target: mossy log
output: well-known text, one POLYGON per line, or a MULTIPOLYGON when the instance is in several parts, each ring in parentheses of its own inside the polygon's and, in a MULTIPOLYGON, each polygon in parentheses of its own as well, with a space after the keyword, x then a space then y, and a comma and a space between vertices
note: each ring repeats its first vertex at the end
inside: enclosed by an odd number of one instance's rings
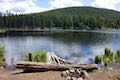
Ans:
POLYGON ((77 65, 71 64, 51 64, 38 62, 34 62, 24 61, 19 61, 21 62, 17 62, 14 66, 19 69, 23 69, 25 71, 51 71, 49 70, 58 71, 63 71, 67 70, 71 68, 81 68, 83 70, 89 71, 93 70, 98 69, 98 66, 95 64, 81 64, 77 65))

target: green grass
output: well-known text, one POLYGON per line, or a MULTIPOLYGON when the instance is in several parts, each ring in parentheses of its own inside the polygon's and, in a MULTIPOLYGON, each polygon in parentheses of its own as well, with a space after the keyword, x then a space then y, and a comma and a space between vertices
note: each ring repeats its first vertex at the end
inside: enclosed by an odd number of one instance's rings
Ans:
POLYGON ((106 67, 107 66, 113 62, 114 59, 116 62, 120 62, 120 50, 117 51, 116 54, 113 53, 109 48, 105 48, 104 53, 101 57, 97 55, 95 57, 95 63, 100 64, 102 61, 106 67), (113 56, 115 55, 115 57, 113 56))
POLYGON ((96 55, 95 58, 95 63, 97 64, 101 64, 99 63, 104 62, 104 65, 107 66, 113 61, 113 53, 110 49, 106 48, 105 47, 104 54, 105 55, 100 56, 96 55))
POLYGON ((37 62, 46 62, 47 60, 47 51, 37 51, 35 52, 34 53, 34 61, 37 62))
POLYGON ((117 50, 115 56, 115 61, 120 63, 120 50, 117 50))
MULTIPOLYGON (((33 61, 36 62, 46 62, 47 60, 47 51, 37 51, 33 52, 32 56, 33 54, 33 61)), ((25 60, 24 58, 25 61, 29 61, 29 56, 27 55, 25 55, 25 60)))
POLYGON ((95 57, 95 63, 97 64, 101 64, 101 56, 100 58, 97 54, 95 57))
POLYGON ((3 62, 5 60, 4 55, 4 50, 5 52, 4 47, 5 46, 0 46, 0 62, 3 62))

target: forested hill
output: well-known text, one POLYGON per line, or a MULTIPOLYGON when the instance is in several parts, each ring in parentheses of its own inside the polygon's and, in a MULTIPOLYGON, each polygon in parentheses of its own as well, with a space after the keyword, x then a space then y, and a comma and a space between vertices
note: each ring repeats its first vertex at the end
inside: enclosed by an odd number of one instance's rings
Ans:
POLYGON ((21 29, 102 29, 113 28, 117 29, 120 28, 120 12, 119 12, 112 10, 102 9, 90 7, 68 7, 70 8, 65 8, 53 10, 40 13, 29 14, 19 15, 5 16, 1 16, 0 19, 0 28, 2 29, 4 28, 9 29, 7 28, 11 29, 15 28, 19 29, 23 28, 21 29))

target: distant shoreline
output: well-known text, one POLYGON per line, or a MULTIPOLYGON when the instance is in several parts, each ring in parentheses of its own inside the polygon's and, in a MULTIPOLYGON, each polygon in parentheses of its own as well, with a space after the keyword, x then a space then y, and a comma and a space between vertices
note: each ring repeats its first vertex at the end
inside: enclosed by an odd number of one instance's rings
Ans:
POLYGON ((30 35, 35 34, 33 35, 38 34, 39 34, 47 32, 51 32, 49 33, 54 32, 94 32, 98 33, 96 32, 101 33, 113 33, 120 32, 120 29, 103 29, 89 30, 85 29, 81 30, 67 29, 5 29, 7 30, 4 29, 0 31, 0 36, 13 35, 15 34, 18 35, 16 34, 21 35, 28 35, 26 34, 30 35))

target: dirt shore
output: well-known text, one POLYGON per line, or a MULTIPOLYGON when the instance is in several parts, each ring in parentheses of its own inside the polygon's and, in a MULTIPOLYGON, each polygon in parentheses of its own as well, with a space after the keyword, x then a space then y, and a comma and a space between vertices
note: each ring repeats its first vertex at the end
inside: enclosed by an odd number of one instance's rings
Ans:
POLYGON ((23 71, 22 70, 8 71, 4 69, 0 69, 0 80, 66 80, 62 77, 61 76, 61 72, 52 71, 42 72, 28 73, 23 73, 23 71))
MULTIPOLYGON (((43 72, 29 73, 23 73, 23 71, 21 70, 9 71, 5 69, 0 69, 0 80, 65 80, 65 78, 61 77, 61 72, 57 71, 51 71, 43 72)), ((89 73, 91 78, 93 79, 91 80, 113 80, 116 78, 114 77, 120 76, 120 68, 116 69, 114 69, 100 70, 95 72, 89 73)))
POLYGON ((118 69, 109 69, 101 70, 91 73, 90 72, 90 76, 92 77, 92 80, 116 80, 116 77, 120 77, 120 68, 116 68, 118 69))

